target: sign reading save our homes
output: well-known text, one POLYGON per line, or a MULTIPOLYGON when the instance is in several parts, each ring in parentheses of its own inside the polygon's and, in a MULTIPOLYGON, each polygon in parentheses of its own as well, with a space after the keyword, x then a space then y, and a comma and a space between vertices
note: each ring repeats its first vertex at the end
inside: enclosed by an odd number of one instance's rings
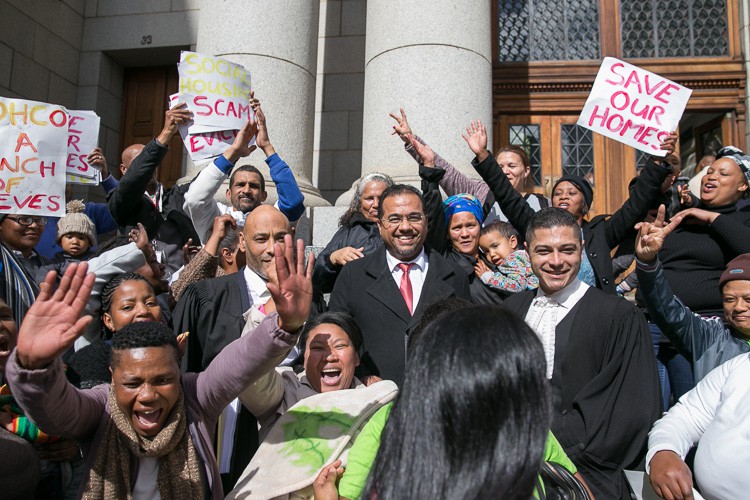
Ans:
POLYGON ((671 132, 676 130, 691 94, 691 90, 658 75, 612 57, 606 57, 603 62, 598 73, 592 89, 579 118, 576 124, 656 156, 665 156, 666 152, 660 149, 660 143, 671 132))
POLYGON ((68 156, 68 129, 69 115, 62 106, 40 102, 0 97, 0 213, 6 213, 45 216, 64 216, 64 199, 66 168, 68 156))
POLYGON ((242 66, 220 58, 183 50, 178 66, 180 102, 185 102, 193 115, 193 122, 189 128, 189 133, 194 134, 224 130, 238 130, 249 120, 254 119, 254 114, 249 103, 251 84, 250 73, 242 66))

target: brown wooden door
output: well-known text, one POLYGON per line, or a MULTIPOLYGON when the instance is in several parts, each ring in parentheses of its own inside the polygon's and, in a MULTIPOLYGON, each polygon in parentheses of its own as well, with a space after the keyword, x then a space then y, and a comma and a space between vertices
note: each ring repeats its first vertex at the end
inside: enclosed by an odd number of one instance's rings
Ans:
MULTIPOLYGON (((145 144, 158 135, 163 127, 165 112, 168 108, 168 96, 178 90, 178 73, 175 65, 162 67, 133 69, 126 70, 124 78, 125 92, 122 133, 122 148, 132 144, 145 144)), ((175 134, 168 145, 170 150, 162 161, 157 173, 157 179, 167 187, 172 186, 182 175, 182 163, 183 145, 179 134, 175 134)))

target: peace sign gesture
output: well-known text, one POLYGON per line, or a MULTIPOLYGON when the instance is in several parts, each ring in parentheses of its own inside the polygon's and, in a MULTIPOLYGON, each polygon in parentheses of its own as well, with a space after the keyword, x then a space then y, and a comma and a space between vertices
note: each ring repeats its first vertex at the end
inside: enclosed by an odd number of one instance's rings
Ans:
POLYGON ((676 215, 669 224, 665 224, 665 205, 661 204, 659 208, 656 219, 653 223, 643 222, 636 224, 635 228, 638 232, 635 244, 635 250, 637 258, 643 262, 653 262, 663 246, 665 238, 679 225, 683 218, 680 214, 676 215))

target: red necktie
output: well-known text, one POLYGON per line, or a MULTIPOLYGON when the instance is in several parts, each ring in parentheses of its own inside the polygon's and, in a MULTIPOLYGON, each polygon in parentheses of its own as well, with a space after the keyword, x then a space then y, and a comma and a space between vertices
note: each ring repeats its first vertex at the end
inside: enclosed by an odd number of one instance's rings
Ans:
POLYGON ((413 314, 413 293, 412 286, 409 275, 410 268, 416 264, 411 263, 399 263, 398 266, 402 271, 402 275, 399 288, 410 314, 413 314))

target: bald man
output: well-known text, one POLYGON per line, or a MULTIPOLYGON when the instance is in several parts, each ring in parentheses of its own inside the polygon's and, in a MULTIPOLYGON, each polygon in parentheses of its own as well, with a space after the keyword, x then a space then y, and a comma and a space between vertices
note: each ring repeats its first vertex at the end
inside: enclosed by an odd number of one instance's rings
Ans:
POLYGON ((190 218, 183 210, 184 196, 189 187, 189 183, 165 188, 156 179, 156 169, 168 151, 167 145, 178 129, 178 125, 190 121, 192 115, 187 109, 184 103, 166 111, 164 126, 160 134, 146 145, 136 144, 126 147, 123 151, 119 168, 121 175, 120 184, 108 195, 108 206, 121 231, 126 232, 140 221, 144 226, 150 238, 157 240, 157 249, 165 253, 167 267, 173 272, 182 266, 182 248, 189 238, 198 243, 199 238, 190 218))
MULTIPOLYGON (((189 372, 199 372, 206 368, 218 353, 231 342, 239 338, 245 324, 245 312, 250 321, 258 322, 275 308, 266 284, 275 278, 275 267, 273 263, 273 244, 283 242, 284 236, 290 232, 289 220, 277 209, 269 205, 260 205, 247 215, 239 243, 240 249, 246 255, 246 266, 235 274, 195 282, 188 287, 178 302, 173 313, 174 330, 178 333, 189 331, 188 346, 182 361, 182 370, 189 372)), ((253 416, 237 402, 224 413, 224 429, 229 428, 236 422, 236 431, 233 436, 222 436, 220 464, 223 484, 231 490, 258 446, 257 424, 253 416)), ((293 350, 287 362, 299 351, 293 350)))

